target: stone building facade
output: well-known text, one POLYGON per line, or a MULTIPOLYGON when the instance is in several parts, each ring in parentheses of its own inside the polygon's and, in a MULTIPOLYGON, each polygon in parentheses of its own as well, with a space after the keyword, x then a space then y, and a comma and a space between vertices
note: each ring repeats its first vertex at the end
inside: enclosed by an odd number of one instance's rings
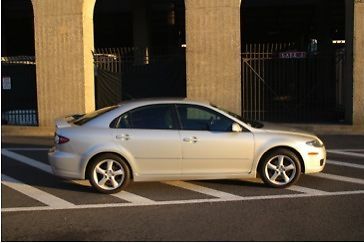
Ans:
MULTIPOLYGON (((95 110, 95 95, 94 68, 92 52, 94 48, 94 27, 93 19, 96 0, 32 0, 34 15, 34 26, 37 86, 39 126, 53 126, 55 118, 71 114, 95 110)), ((241 113, 241 39, 240 14, 241 5, 245 3, 240 0, 185 0, 186 38, 186 86, 188 98, 207 100, 237 113, 241 113)), ((364 7, 364 0, 354 0, 353 61, 353 124, 360 125, 364 124, 364 50, 364 7)))

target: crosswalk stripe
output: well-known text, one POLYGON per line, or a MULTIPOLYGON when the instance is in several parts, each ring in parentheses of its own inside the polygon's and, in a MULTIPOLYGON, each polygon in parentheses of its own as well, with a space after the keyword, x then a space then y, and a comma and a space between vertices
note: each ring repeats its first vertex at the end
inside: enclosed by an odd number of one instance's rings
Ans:
POLYGON ((6 149, 2 149, 1 152, 4 155, 8 157, 23 163, 41 170, 48 173, 52 174, 52 170, 50 166, 41 162, 38 161, 22 155, 9 151, 6 149))
POLYGON ((364 158, 364 154, 355 153, 351 152, 348 152, 340 150, 341 151, 337 150, 327 150, 328 153, 338 154, 342 155, 346 155, 351 156, 364 158))
POLYGON ((324 195, 328 194, 328 192, 315 189, 305 187, 294 185, 291 186, 287 188, 286 189, 297 192, 300 192, 313 195, 324 195))
POLYGON ((310 176, 313 176, 325 179, 327 179, 339 181, 352 183, 364 185, 364 181, 363 179, 347 177, 338 175, 322 173, 319 173, 315 174, 310 174, 310 176))
POLYGON ((193 191, 212 196, 217 198, 226 199, 240 199, 243 197, 232 194, 213 189, 205 187, 191 183, 183 181, 169 181, 165 182, 162 182, 169 185, 178 187, 193 191))
POLYGON ((13 178, 3 174, 1 174, 2 179, 2 183, 7 186, 28 196, 49 206, 52 208, 67 208, 74 207, 75 205, 69 202, 55 196, 39 189, 31 186, 13 178))
POLYGON ((140 196, 136 194, 125 191, 121 191, 115 194, 113 194, 111 195, 120 199, 125 200, 132 203, 152 204, 156 203, 156 201, 140 196))
MULTIPOLYGON (((35 160, 19 154, 9 151, 5 149, 2 149, 2 154, 23 163, 41 170, 50 174, 53 174, 50 166, 41 162, 35 160)), ((129 192, 121 192, 119 193, 110 195, 132 203, 154 203, 155 201, 143 197, 129 192)), ((85 185, 85 181, 75 180, 71 181, 76 184, 85 185)))
POLYGON ((254 196, 250 196, 237 198, 223 199, 222 198, 206 199, 178 200, 174 201, 158 201, 154 204, 135 203, 135 204, 122 203, 100 204, 75 205, 71 207, 65 208, 36 207, 26 207, 6 208, 2 208, 1 212, 11 212, 34 211, 54 210, 67 209, 90 209, 95 208, 128 207, 144 206, 167 205, 172 205, 191 204, 204 203, 223 202, 244 201, 267 200, 287 199, 310 198, 328 196, 356 195, 364 194, 364 190, 357 190, 355 191, 349 191, 329 192, 326 194, 292 194, 274 195, 254 196))
POLYGON ((364 164, 359 164, 344 162, 340 161, 328 160, 325 162, 328 164, 340 166, 355 168, 360 169, 364 169, 364 164))

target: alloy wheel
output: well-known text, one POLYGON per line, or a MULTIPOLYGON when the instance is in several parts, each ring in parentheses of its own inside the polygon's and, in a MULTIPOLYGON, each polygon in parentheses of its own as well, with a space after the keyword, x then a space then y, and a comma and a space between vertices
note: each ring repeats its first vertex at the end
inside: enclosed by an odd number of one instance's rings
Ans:
POLYGON ((92 175, 95 182, 99 187, 105 190, 114 190, 118 188, 123 184, 125 177, 125 171, 123 167, 120 162, 117 161, 112 159, 105 159, 107 160, 103 160, 96 164, 94 168, 93 173, 92 175))
POLYGON ((289 156, 285 155, 277 155, 268 160, 268 161, 265 165, 264 172, 267 179, 273 184, 279 186, 283 186, 289 184, 295 177, 297 172, 297 168, 295 163, 289 156))

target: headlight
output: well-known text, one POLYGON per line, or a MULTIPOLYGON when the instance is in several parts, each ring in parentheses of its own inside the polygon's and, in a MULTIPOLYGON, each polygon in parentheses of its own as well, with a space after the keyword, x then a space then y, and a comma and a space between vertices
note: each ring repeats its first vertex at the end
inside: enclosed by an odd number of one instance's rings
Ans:
POLYGON ((318 147, 322 147, 324 146, 322 142, 318 139, 317 139, 310 141, 306 142, 306 144, 311 146, 318 147))

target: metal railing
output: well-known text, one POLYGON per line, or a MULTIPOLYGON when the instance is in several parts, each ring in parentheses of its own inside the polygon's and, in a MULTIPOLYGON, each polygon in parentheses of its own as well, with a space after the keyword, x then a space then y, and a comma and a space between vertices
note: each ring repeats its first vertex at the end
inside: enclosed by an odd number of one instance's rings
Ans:
POLYGON ((13 111, 8 111, 2 112, 1 119, 2 126, 3 125, 18 125, 33 126, 37 126, 38 124, 37 118, 37 114, 36 110, 11 110, 13 111))
POLYGON ((247 119, 281 122, 334 122, 342 119, 343 115, 342 109, 337 101, 342 101, 342 96, 341 88, 334 79, 341 73, 337 71, 342 69, 343 62, 335 62, 335 60, 342 56, 342 52, 335 52, 330 55, 322 55, 317 52, 312 52, 302 51, 293 43, 265 43, 261 44, 246 44, 241 56, 242 70, 242 116, 247 119))

